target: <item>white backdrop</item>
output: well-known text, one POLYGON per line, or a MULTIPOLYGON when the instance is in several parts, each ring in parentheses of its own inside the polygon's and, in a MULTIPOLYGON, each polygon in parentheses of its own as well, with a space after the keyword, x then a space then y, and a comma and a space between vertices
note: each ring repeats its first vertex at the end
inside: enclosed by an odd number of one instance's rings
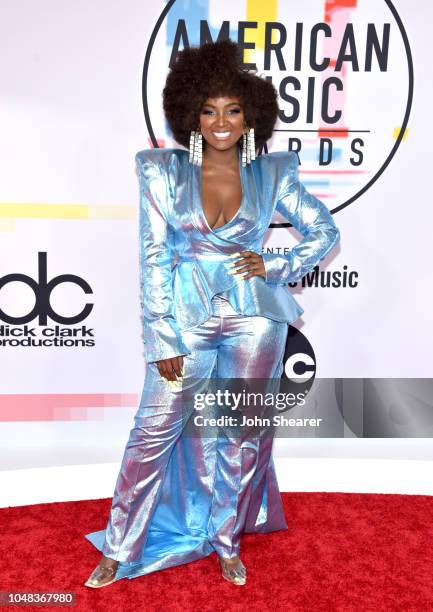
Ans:
MULTIPOLYGON (((87 328, 92 346, 11 346, 5 334, 8 328, 25 329, 0 319, 0 411, 1 417, 0 506, 53 500, 110 497, 142 387, 144 372, 138 288, 138 181, 133 160, 136 151, 152 146, 144 120, 141 93, 143 62, 151 33, 165 5, 161 2, 66 1, 44 0, 33 2, 2 0, 0 24, 0 277, 20 273, 38 279, 38 253, 47 253, 47 279, 72 273, 90 285, 92 293, 86 296, 73 282, 57 286, 50 297, 53 310, 66 317, 75 315, 88 302, 94 304, 91 313, 80 323, 60 327, 87 328)), ((432 210, 429 194, 431 123, 429 119, 432 85, 428 76, 433 43, 422 33, 433 11, 428 1, 394 0, 409 38, 415 67, 414 103, 406 136, 385 172, 360 198, 334 215, 341 232, 341 246, 321 263, 321 269, 358 271, 358 287, 292 289, 305 313, 294 325, 305 334, 315 350, 318 377, 431 377, 433 332, 430 269, 432 258, 432 210)), ((362 440, 356 439, 277 439, 274 450, 281 490, 367 490, 433 493, 431 463, 433 446, 429 439, 362 440)), ((32 310, 36 297, 28 285, 13 281, 0 289, 0 310, 17 318, 32 310)), ((403 60, 399 74, 393 61, 389 84, 395 105, 389 104, 388 136, 402 125, 396 122, 407 93, 407 67, 403 60)), ((363 119, 385 110, 377 74, 363 100, 352 100, 353 117, 363 119)), ((309 173, 299 175, 310 191, 319 194, 332 209, 357 190, 349 183, 337 185, 336 195, 309 184, 309 173)), ((159 87, 151 80, 150 102, 155 133, 169 146, 158 109, 159 87)), ((371 174, 386 158, 383 142, 371 140, 365 157, 371 174)), ((249 1, 217 5, 233 21, 251 17, 249 1)), ((277 228, 269 231, 266 247, 292 245, 291 232, 277 228)), ((374 22, 373 2, 359 0, 354 18, 374 22)), ((307 8, 315 12, 322 4, 322 22, 326 1, 311 0, 307 8)), ((28 323, 40 339, 43 327, 36 318, 28 323)), ((301 154, 304 171, 315 167, 314 160, 301 154)), ((402 53, 401 41, 391 38, 396 57, 402 53)), ((167 57, 161 56, 161 80, 167 72, 167 57)), ((273 149, 286 147, 281 137, 272 140, 273 149)), ((378 17, 383 18, 385 3, 376 2, 378 17)), ((209 5, 209 20, 215 17, 215 2, 209 5)), ((159 37, 169 34, 170 25, 161 27, 159 37)))

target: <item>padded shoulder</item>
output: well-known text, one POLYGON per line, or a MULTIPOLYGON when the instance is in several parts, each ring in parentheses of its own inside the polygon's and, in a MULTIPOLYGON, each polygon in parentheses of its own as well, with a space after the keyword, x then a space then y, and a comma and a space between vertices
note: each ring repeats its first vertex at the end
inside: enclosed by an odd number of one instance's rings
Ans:
POLYGON ((298 154, 293 151, 273 151, 263 155, 259 155, 257 159, 262 159, 263 163, 267 163, 276 165, 282 168, 286 168, 288 170, 294 170, 298 168, 299 162, 298 154))
POLYGON ((148 179, 152 177, 160 182, 163 180, 166 185, 167 191, 167 195, 174 196, 179 175, 188 166, 189 152, 185 150, 174 148, 155 148, 138 151, 135 156, 135 161, 141 175, 148 179))
POLYGON ((164 165, 168 168, 173 162, 180 161, 186 156, 189 156, 188 151, 176 148, 153 148, 139 151, 136 153, 135 158, 136 163, 146 163, 146 162, 164 165))
POLYGON ((299 161, 298 154, 293 151, 274 151, 257 157, 262 165, 262 171, 268 176, 272 176, 274 181, 278 186, 278 199, 284 195, 293 183, 298 180, 298 171, 299 161))
POLYGON ((146 149, 139 151, 135 154, 135 161, 140 177, 140 184, 142 189, 148 189, 151 184, 155 192, 161 194, 161 206, 169 209, 175 197, 179 175, 183 173, 188 165, 189 154, 186 150, 171 148, 162 148, 160 149, 146 149))

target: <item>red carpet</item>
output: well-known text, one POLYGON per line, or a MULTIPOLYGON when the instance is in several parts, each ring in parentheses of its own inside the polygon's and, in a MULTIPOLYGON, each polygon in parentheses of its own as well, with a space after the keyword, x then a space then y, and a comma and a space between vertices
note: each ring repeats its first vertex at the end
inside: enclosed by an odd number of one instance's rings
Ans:
MULTIPOLYGON (((246 586, 231 585, 220 577, 216 555, 191 563, 133 579, 125 579, 99 590, 92 590, 82 585, 99 561, 100 553, 84 538, 85 534, 105 527, 112 499, 91 501, 45 504, 23 507, 0 509, 2 566, 0 590, 71 591, 77 594, 76 610, 121 611, 138 610, 149 612, 164 610, 225 611, 293 611, 331 612, 407 611, 422 612, 433 609, 433 497, 383 494, 319 493, 284 493, 283 498, 290 531, 259 535, 245 534, 242 541, 242 558, 248 570, 248 581, 246 586)), ((60 607, 34 606, 10 606, 4 610, 52 610, 60 607)))

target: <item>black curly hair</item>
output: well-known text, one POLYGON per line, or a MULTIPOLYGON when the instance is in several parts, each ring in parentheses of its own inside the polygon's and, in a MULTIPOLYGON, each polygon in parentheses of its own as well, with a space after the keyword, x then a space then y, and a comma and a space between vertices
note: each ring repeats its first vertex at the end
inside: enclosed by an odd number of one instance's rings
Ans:
POLYGON ((256 147, 260 150, 272 134, 279 110, 276 90, 272 83, 244 69, 241 47, 229 39, 219 41, 207 43, 198 47, 185 48, 178 52, 176 60, 168 74, 163 92, 163 107, 167 121, 176 141, 185 147, 189 148, 190 132, 200 125, 199 115, 203 104, 208 97, 227 96, 237 97, 243 108, 245 121, 249 128, 254 127, 256 147))

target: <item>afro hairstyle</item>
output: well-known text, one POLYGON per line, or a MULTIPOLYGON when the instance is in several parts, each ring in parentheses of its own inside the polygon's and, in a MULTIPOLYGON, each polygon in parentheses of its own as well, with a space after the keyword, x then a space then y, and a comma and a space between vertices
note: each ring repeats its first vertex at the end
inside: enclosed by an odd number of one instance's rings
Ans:
POLYGON ((201 108, 208 97, 227 96, 237 97, 243 108, 246 125, 255 129, 255 141, 257 149, 261 149, 272 134, 278 113, 277 91, 272 83, 244 69, 241 47, 229 39, 207 43, 197 47, 187 47, 178 52, 175 62, 168 74, 162 94, 164 113, 175 140, 185 147, 189 148, 190 134, 191 130, 196 130, 199 125, 201 108))

